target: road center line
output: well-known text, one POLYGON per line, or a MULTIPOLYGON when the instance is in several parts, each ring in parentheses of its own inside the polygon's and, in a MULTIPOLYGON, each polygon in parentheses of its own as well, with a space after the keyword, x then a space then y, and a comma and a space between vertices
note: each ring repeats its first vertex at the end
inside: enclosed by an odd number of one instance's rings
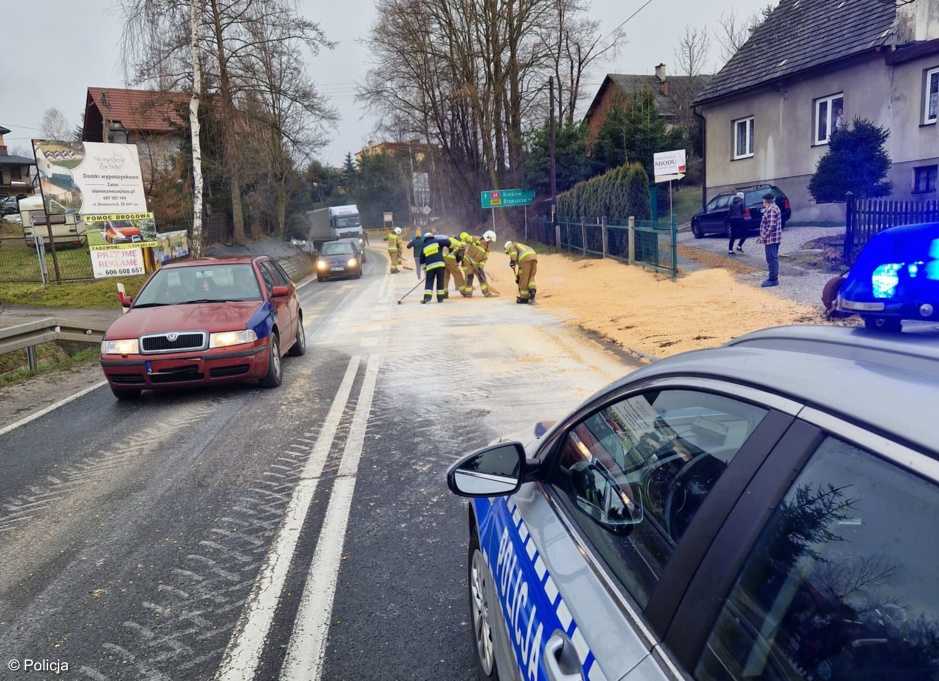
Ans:
POLYGON ((372 401, 382 359, 380 355, 372 355, 369 360, 361 391, 325 516, 323 524, 306 580, 280 679, 284 681, 319 681, 322 675, 325 646, 327 640, 347 527, 372 401))
POLYGON ((216 681, 251 681, 254 677, 300 535, 303 523, 314 497, 318 482, 329 455, 342 416, 348 402, 361 359, 354 355, 349 363, 343 379, 325 419, 320 433, 305 465, 286 510, 284 520, 267 555, 247 601, 235 633, 230 640, 221 664, 215 676, 216 681))

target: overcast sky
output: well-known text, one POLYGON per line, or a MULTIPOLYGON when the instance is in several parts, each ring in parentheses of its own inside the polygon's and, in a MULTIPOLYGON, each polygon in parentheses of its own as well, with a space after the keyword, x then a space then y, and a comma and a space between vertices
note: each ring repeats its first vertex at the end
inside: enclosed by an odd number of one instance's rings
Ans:
MULTIPOLYGON (((77 123, 84 106, 87 86, 123 87, 125 83, 120 51, 121 19, 118 0, 40 0, 36 2, 5 2, 0 21, 4 36, 3 73, 0 77, 0 124, 12 130, 6 141, 10 147, 20 153, 29 151, 29 139, 38 135, 43 112, 52 106, 61 110, 71 123, 77 123)), ((310 73, 341 115, 330 142, 321 155, 325 161, 338 165, 348 151, 356 151, 371 138, 375 119, 355 100, 355 85, 363 80, 369 64, 369 54, 362 42, 374 20, 374 0, 298 0, 304 16, 319 22, 337 48, 309 58, 310 73)), ((674 52, 685 25, 706 26, 716 33, 719 16, 731 9, 747 17, 766 4, 766 0, 655 0, 625 26, 626 42, 615 57, 600 65, 589 78, 587 103, 606 72, 651 73, 657 63, 675 64, 674 52)), ((646 0, 592 0, 591 14, 609 31, 632 14, 646 0)), ((719 68, 720 46, 712 39, 712 67, 719 68)))

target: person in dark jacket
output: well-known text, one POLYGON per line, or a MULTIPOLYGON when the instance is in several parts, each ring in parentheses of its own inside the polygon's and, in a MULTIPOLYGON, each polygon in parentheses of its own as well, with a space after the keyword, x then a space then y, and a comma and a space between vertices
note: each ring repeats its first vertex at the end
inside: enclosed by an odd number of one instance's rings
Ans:
POLYGON ((444 277, 446 270, 446 263, 443 256, 444 250, 449 245, 449 237, 442 238, 428 232, 424 237, 420 252, 420 263, 423 267, 425 272, 425 289, 423 298, 421 302, 426 305, 436 296, 437 303, 445 302, 447 291, 444 284, 444 277))
POLYGON ((731 204, 729 212, 729 219, 730 237, 728 245, 728 255, 735 256, 734 244, 737 240, 736 252, 743 253, 743 245, 747 239, 744 217, 744 194, 739 192, 734 197, 731 204))

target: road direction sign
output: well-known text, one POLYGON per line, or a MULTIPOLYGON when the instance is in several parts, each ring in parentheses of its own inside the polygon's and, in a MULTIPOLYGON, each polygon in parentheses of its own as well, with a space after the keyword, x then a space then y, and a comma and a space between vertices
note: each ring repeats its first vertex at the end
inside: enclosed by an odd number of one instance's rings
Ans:
POLYGON ((654 154, 654 182, 658 183, 681 179, 685 176, 686 170, 686 153, 684 149, 657 153, 654 154))
POLYGON ((481 192, 481 207, 484 209, 505 208, 526 206, 533 203, 535 196, 535 190, 517 189, 502 189, 500 190, 488 190, 481 192))

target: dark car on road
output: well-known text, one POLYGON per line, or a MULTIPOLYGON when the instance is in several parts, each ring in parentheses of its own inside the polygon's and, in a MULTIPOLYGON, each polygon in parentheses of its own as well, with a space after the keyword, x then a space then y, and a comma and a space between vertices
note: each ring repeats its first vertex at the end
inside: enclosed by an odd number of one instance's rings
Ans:
POLYGON ((18 201, 16 196, 5 196, 0 198, 0 216, 12 214, 16 214, 18 211, 18 201))
POLYGON ((506 439, 455 462, 446 476, 451 491, 469 498, 467 586, 471 628, 483 676, 496 679, 564 679, 622 681, 785 679, 789 681, 850 681, 854 679, 933 679, 939 677, 935 643, 939 625, 939 544, 932 541, 939 504, 939 441, 934 420, 939 389, 939 335, 892 336, 843 327, 804 326, 768 329, 736 339, 726 347, 685 353, 648 366, 605 388, 560 422, 525 434, 526 443, 506 439))
POLYGON ((835 307, 842 314, 858 314, 869 329, 900 333, 904 320, 939 323, 939 222, 926 224, 901 226, 885 230, 871 238, 841 281, 835 307))
POLYGON ((266 388, 279 386, 282 378, 281 356, 305 354, 306 342, 301 310, 295 287, 278 263, 267 257, 226 259, 204 259, 165 265, 153 274, 134 299, 120 295, 127 312, 110 326, 101 345, 101 365, 114 395, 120 399, 137 398, 143 390, 229 382, 256 381, 266 388))
POLYGON ((367 258, 364 240, 359 237, 352 237, 336 240, 338 241, 351 243, 356 251, 358 257, 362 263, 367 262, 367 258))
POLYGON ((362 260, 358 248, 352 244, 351 240, 345 239, 324 243, 319 252, 316 263, 317 281, 324 281, 335 278, 349 277, 360 278, 362 274, 362 260))
POLYGON ((781 212, 783 227, 791 217, 791 207, 789 199, 779 188, 771 185, 765 185, 740 189, 730 192, 718 194, 709 201, 705 209, 694 215, 691 222, 692 232, 697 239, 709 235, 730 236, 730 223, 729 216, 731 204, 736 193, 744 193, 744 229, 749 235, 758 233, 762 217, 762 199, 768 193, 772 193, 781 212))

